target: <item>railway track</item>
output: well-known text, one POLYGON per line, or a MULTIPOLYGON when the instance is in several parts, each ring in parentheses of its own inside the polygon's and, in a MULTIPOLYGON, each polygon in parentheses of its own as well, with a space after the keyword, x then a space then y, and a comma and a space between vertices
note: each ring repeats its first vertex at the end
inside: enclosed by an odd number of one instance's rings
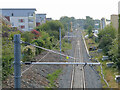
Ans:
MULTIPOLYGON (((80 65, 73 65, 73 69, 71 79, 71 86, 70 84, 71 89, 74 88, 80 88, 84 90, 86 86, 85 81, 85 76, 84 67, 80 65)), ((78 37, 77 36, 76 41, 74 45, 75 49, 74 50, 74 57, 76 58, 80 58, 78 59, 74 59, 74 62, 84 62, 83 59, 83 57, 82 52, 83 54, 82 49, 83 48, 81 44, 83 44, 81 42, 82 38, 78 37)), ((80 35, 79 32, 78 34, 80 35)))

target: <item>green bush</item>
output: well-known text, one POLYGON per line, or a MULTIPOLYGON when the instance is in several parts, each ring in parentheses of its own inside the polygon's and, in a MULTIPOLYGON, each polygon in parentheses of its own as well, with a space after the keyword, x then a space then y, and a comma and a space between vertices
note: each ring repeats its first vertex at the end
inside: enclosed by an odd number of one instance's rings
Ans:
POLYGON ((23 57, 22 61, 28 61, 32 60, 35 55, 35 47, 28 45, 24 47, 23 52, 22 50, 23 57))
POLYGON ((110 46, 111 46, 113 41, 116 37, 116 32, 115 27, 114 29, 112 25, 109 26, 106 26, 104 29, 99 32, 98 37, 99 41, 98 39, 99 43, 99 47, 98 45, 99 48, 103 49, 104 54, 108 55, 109 49, 110 51, 110 46))
POLYGON ((59 75, 62 71, 63 70, 59 69, 57 70, 51 74, 48 74, 47 79, 50 81, 49 86, 51 88, 52 88, 56 87, 55 82, 55 81, 58 77, 59 75))

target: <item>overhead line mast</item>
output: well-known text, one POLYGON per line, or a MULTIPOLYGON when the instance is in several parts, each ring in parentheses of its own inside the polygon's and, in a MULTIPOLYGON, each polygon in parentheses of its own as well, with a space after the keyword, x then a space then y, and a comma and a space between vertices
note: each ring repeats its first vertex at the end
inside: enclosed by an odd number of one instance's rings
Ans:
POLYGON ((72 28, 72 22, 70 23, 71 25, 71 33, 73 31, 72 28))

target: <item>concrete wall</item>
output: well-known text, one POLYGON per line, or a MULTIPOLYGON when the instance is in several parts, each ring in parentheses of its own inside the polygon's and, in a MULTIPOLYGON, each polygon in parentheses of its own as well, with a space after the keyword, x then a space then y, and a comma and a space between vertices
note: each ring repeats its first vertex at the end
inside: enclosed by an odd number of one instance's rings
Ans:
POLYGON ((14 27, 18 27, 20 29, 20 26, 23 25, 25 26, 25 28, 20 30, 29 31, 30 31, 35 28, 33 27, 36 27, 36 20, 35 13, 36 9, 2 9, 2 15, 5 16, 9 16, 10 17, 10 21, 13 26, 14 27), (19 22, 19 19, 24 19, 25 22, 19 22), (33 22, 31 22, 32 19, 33 22))
POLYGON ((46 14, 36 14, 36 23, 38 23, 42 24, 46 22, 46 14))
POLYGON ((10 17, 10 21, 13 27, 20 27, 22 25, 26 26, 24 27, 26 28, 20 30, 28 31, 28 17, 10 17), (24 19, 24 22, 19 22, 19 19, 24 19), (14 24, 14 25, 13 26, 13 24, 14 24))
POLYGON ((118 29, 118 15, 111 15, 111 21, 113 26, 117 31, 118 29))
POLYGON ((104 29, 106 25, 106 19, 104 18, 101 19, 101 25, 100 23, 101 29, 104 29))

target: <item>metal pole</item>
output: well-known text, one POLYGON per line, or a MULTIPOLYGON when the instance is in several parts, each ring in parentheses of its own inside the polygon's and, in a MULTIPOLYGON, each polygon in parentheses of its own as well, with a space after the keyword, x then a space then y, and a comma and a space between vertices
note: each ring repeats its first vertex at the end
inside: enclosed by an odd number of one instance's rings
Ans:
POLYGON ((38 65, 100 65, 100 61, 99 63, 85 62, 22 62, 22 64, 31 65, 31 64, 38 65))
POLYGON ((14 35, 14 88, 20 88, 21 86, 21 62, 20 64, 21 57, 21 53, 20 40, 20 36, 21 38, 20 34, 16 34, 18 35, 14 35))
MULTIPOLYGON (((61 28, 59 28, 59 34, 60 46, 60 54, 61 52, 61 28)), ((60 56, 60 61, 61 59, 61 54, 60 56)))
POLYGON ((68 44, 69 42, 69 23, 68 25, 68 44))
POLYGON ((59 34, 60 46, 60 54, 61 52, 61 28, 59 28, 59 34))
POLYGON ((118 27, 118 58, 120 58, 120 14, 118 15, 119 17, 119 21, 118 24, 119 22, 118 27))

